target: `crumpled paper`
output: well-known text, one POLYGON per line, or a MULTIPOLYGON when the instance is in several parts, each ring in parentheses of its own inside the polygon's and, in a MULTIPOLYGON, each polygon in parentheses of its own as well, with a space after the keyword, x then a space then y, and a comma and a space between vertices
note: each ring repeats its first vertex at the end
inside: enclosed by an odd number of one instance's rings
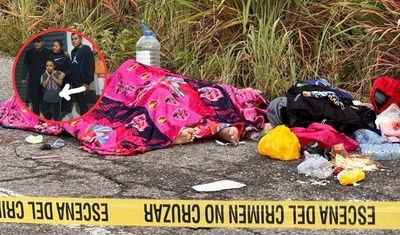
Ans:
POLYGON ((370 156, 361 154, 349 154, 344 148, 342 144, 338 144, 333 146, 331 152, 332 157, 334 161, 334 165, 337 167, 341 167, 344 169, 360 169, 364 171, 371 171, 378 170, 384 166, 382 164, 378 162, 373 160, 370 156))

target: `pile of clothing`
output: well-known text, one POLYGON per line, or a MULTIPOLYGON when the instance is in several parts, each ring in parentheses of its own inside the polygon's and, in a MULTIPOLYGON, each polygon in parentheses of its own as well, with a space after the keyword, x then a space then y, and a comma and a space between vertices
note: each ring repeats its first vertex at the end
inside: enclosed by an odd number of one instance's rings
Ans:
POLYGON ((337 144, 344 144, 346 151, 353 151, 371 156, 375 160, 387 160, 400 159, 400 129, 400 110, 397 105, 400 101, 400 93, 395 90, 400 91, 400 80, 386 77, 379 77, 372 86, 370 97, 371 103, 364 104, 354 100, 352 96, 345 91, 335 87, 326 79, 320 78, 296 83, 290 88, 285 96, 276 98, 270 102, 267 111, 268 120, 273 127, 283 125, 288 126, 293 133, 298 137, 300 145, 304 147, 311 142, 316 141, 321 148, 329 148, 337 144))

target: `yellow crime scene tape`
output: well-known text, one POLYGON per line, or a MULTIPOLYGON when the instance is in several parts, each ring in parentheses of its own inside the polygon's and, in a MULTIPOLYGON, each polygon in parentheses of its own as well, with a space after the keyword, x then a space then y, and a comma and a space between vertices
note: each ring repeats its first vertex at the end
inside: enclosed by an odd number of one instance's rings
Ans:
POLYGON ((145 199, 114 199, 92 198, 53 198, 31 197, 0 197, 0 222, 27 223, 54 224, 106 225, 113 226, 146 226, 191 227, 235 227, 258 228, 306 228, 357 229, 400 229, 400 202, 357 202, 335 201, 227 201, 205 200, 167 200, 145 199))

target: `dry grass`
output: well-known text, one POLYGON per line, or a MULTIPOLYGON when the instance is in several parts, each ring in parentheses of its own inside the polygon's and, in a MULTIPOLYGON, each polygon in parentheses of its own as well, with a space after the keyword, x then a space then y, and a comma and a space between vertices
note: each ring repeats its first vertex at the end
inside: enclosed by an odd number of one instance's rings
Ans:
POLYGON ((263 1, 221 0, 208 1, 180 0, 163 1, 157 0, 80 0, 76 1, 54 0, 0 0, 0 26, 2 30, 0 41, 0 51, 15 55, 19 48, 28 38, 44 29, 59 27, 74 28, 84 33, 97 43, 107 59, 109 71, 113 71, 124 60, 135 57, 135 44, 141 33, 139 22, 144 19, 162 43, 162 65, 185 75, 226 83, 241 87, 249 86, 263 90, 268 99, 283 95, 288 86, 297 79, 302 80, 320 76, 330 79, 334 84, 349 90, 359 97, 364 97, 373 80, 380 75, 400 77, 399 48, 399 17, 400 7, 398 2, 389 0, 369 1, 338 1, 328 0, 321 3, 314 1, 279 1, 267 0, 263 1))

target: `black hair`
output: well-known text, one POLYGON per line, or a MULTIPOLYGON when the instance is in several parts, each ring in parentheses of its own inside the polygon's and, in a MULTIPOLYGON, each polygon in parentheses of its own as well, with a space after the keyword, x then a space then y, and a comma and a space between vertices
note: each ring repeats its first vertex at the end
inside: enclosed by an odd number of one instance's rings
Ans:
POLYGON ((36 37, 33 41, 34 42, 40 42, 44 41, 44 38, 41 36, 36 37))
POLYGON ((55 67, 56 67, 55 60, 52 58, 47 58, 45 62, 45 64, 48 62, 52 62, 54 66, 55 67))
POLYGON ((64 45, 62 40, 60 39, 55 39, 54 42, 57 42, 60 46, 62 49, 63 45, 64 45))
POLYGON ((71 37, 74 35, 76 35, 81 38, 83 37, 79 34, 77 33, 73 33, 72 32, 71 37))

